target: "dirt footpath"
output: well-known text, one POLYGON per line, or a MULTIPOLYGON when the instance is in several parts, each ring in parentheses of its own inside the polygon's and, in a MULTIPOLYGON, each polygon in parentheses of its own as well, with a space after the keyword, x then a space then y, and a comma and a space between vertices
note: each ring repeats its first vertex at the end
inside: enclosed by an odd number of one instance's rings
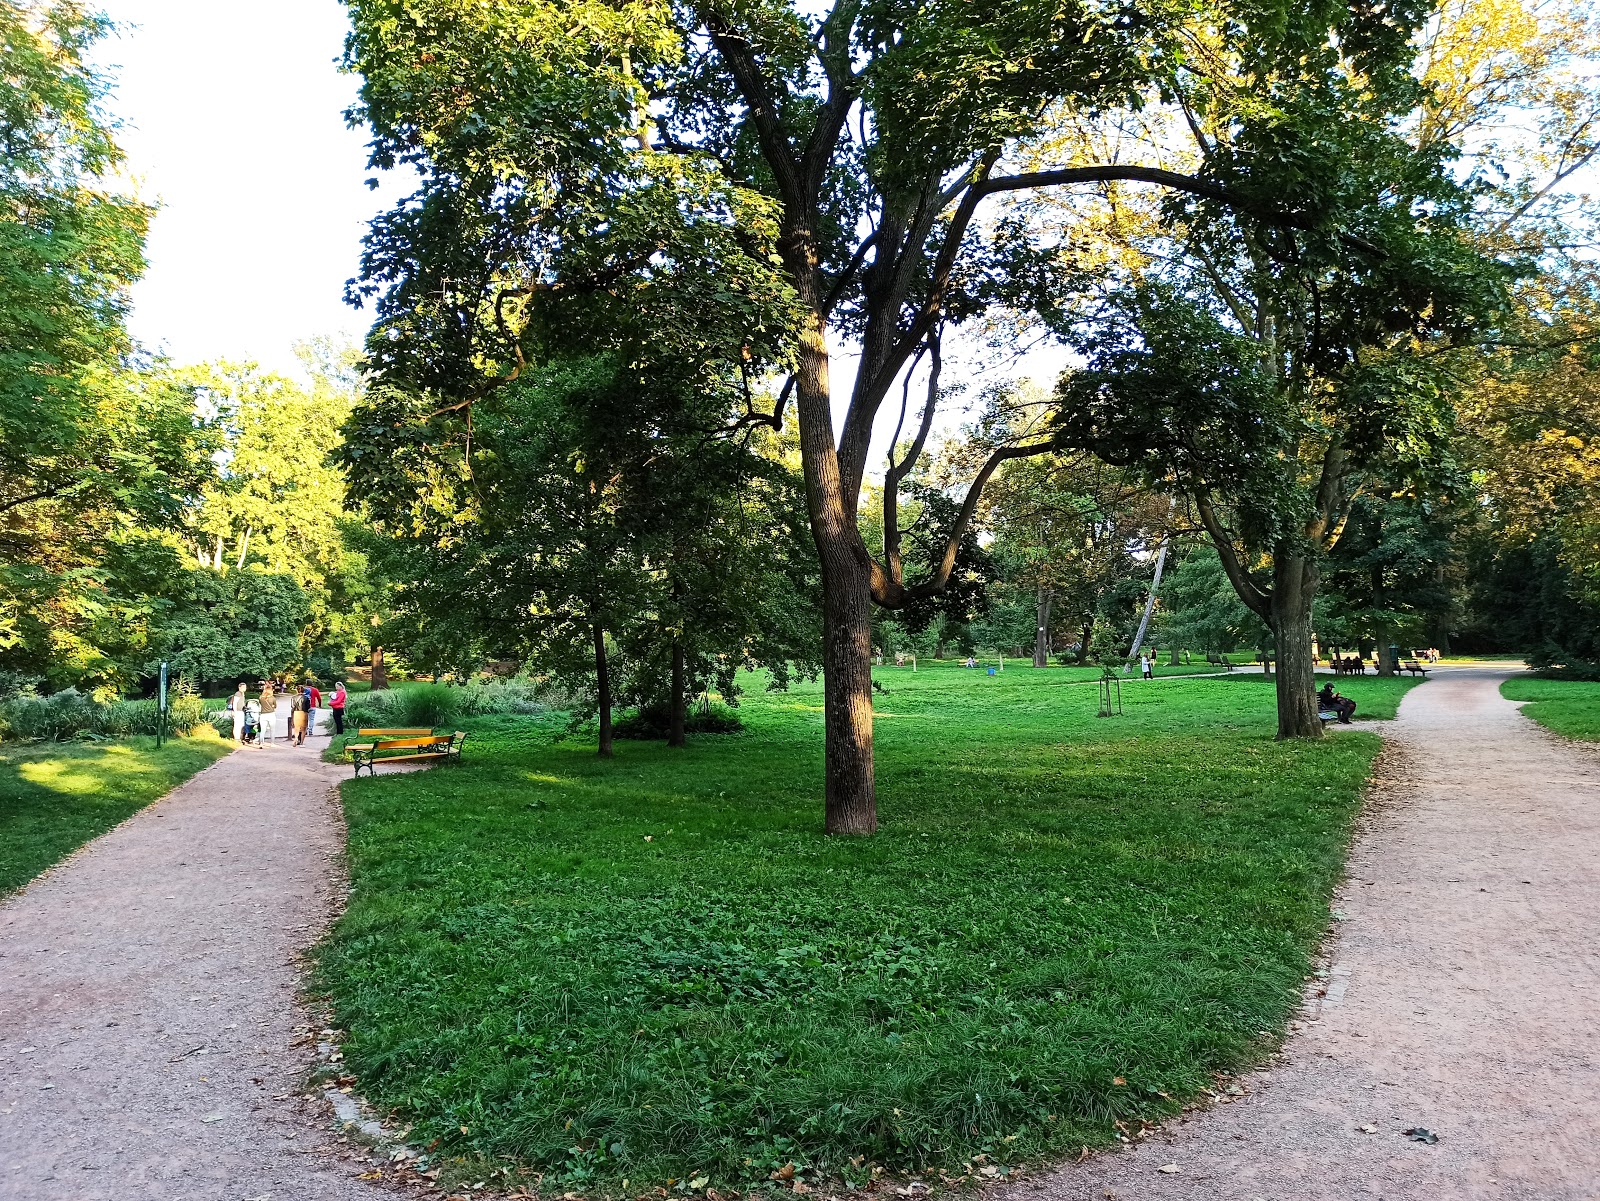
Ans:
POLYGON ((334 1141, 327 1126, 295 1108, 310 1051, 296 1044, 298 954, 317 940, 341 886, 342 829, 332 787, 347 771, 317 761, 324 737, 301 749, 240 750, 221 760, 0 905, 0 1198, 10 1201, 370 1201, 383 1195, 351 1177, 361 1169, 315 1149, 334 1141))
POLYGON ((1600 1198, 1600 953, 1600 754, 1549 735, 1498 695, 1506 671, 1446 668, 1406 696, 1392 729, 1375 811, 1358 839, 1337 907, 1343 912, 1325 999, 1310 1009, 1280 1063, 1244 1081, 1247 1098, 1195 1114, 1130 1150, 1101 1156, 1006 1190, 1006 1201, 1346 1201, 1353 1198, 1418 1201, 1484 1198, 1553 1201, 1600 1198), (1411 1141, 1402 1132, 1416 1126, 1438 1133, 1437 1145, 1411 1141))

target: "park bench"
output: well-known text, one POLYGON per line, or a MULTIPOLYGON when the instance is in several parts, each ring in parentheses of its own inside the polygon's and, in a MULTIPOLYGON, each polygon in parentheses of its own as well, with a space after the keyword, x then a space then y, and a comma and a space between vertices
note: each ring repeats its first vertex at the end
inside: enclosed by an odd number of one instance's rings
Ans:
POLYGON ((1206 658, 1208 664, 1214 666, 1221 667, 1223 670, 1231 672, 1233 665, 1226 655, 1222 655, 1214 653, 1208 652, 1206 658))
POLYGON ((1339 712, 1319 709, 1318 716, 1321 723, 1324 729, 1331 722, 1339 720, 1339 712))
POLYGON ((1334 660, 1334 669, 1336 674, 1345 675, 1354 674, 1365 675, 1365 661, 1359 657, 1351 657, 1334 660))
POLYGON ((1429 673, 1429 668, 1424 666, 1419 660, 1415 659, 1401 661, 1401 669, 1414 675, 1420 674, 1425 679, 1429 673))
MULTIPOLYGON (((375 763, 382 762, 440 759, 460 764, 462 747, 467 736, 465 732, 436 735, 427 730, 419 734, 413 731, 409 737, 380 738, 372 742, 350 744, 346 748, 350 753, 356 777, 365 766, 370 776, 375 775, 375 763)), ((361 734, 366 735, 370 732, 363 730, 361 734)))

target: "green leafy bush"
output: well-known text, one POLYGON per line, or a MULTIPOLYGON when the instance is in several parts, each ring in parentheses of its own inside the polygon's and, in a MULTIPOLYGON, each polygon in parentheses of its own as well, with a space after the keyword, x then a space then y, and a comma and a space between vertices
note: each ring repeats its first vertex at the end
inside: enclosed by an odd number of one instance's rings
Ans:
POLYGON ((460 686, 414 685, 350 696, 346 709, 347 725, 353 727, 437 727, 459 718, 499 714, 532 714, 542 712, 545 707, 535 698, 533 683, 522 680, 460 686))
MULTIPOLYGON (((98 702, 70 688, 45 696, 25 694, 0 704, 0 739, 60 741, 77 737, 121 737, 157 734, 159 722, 158 702, 153 699, 98 702)), ((203 700, 181 680, 169 696, 169 734, 186 735, 206 722, 203 700)))
MULTIPOLYGON (((669 712, 665 706, 647 706, 623 717, 614 727, 614 735, 620 738, 642 740, 664 739, 668 736, 669 712)), ((692 707, 685 716, 685 732, 692 734, 720 734, 737 732, 743 729, 743 722, 736 713, 722 705, 704 707, 692 707)))

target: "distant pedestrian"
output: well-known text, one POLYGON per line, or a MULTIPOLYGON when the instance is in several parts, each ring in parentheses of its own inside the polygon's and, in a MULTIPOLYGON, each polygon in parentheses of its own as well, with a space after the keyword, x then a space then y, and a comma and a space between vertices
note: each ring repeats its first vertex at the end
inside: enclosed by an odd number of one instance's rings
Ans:
POLYGON ((227 706, 231 715, 233 738, 235 742, 242 742, 244 729, 247 686, 242 680, 238 685, 236 692, 230 697, 227 706))
POLYGON ((1147 653, 1141 652, 1140 661, 1141 676, 1145 679, 1153 679, 1153 670, 1151 657, 1147 653))
POLYGON ((308 699, 308 732, 314 736, 316 732, 317 715, 322 705, 322 695, 320 691, 314 684, 309 684, 308 689, 309 694, 308 699))
POLYGON ((308 690, 301 689, 294 692, 291 703, 291 739, 296 746, 303 745, 306 735, 308 716, 308 690))
POLYGON ((278 738, 278 699, 277 690, 273 681, 269 679, 263 685, 260 701, 261 731, 263 745, 271 745, 278 738))
POLYGON ((344 681, 336 681, 334 690, 330 698, 330 704, 334 726, 334 735, 342 735, 344 731, 344 717, 347 700, 347 693, 344 681))

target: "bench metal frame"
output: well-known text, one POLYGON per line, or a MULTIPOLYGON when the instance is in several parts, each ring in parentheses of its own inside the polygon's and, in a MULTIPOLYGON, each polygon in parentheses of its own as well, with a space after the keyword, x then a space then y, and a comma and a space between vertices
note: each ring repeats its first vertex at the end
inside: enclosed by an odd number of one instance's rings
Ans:
POLYGON ((375 765, 379 762, 395 762, 422 759, 439 759, 459 765, 463 762, 461 752, 467 737, 465 732, 457 731, 450 735, 430 736, 382 740, 368 744, 351 744, 346 748, 351 754, 355 777, 359 777, 364 766, 370 778, 375 776, 375 765), (430 749, 419 748, 408 754, 383 754, 385 750, 412 750, 413 747, 395 744, 415 743, 422 738, 431 738, 430 749))

